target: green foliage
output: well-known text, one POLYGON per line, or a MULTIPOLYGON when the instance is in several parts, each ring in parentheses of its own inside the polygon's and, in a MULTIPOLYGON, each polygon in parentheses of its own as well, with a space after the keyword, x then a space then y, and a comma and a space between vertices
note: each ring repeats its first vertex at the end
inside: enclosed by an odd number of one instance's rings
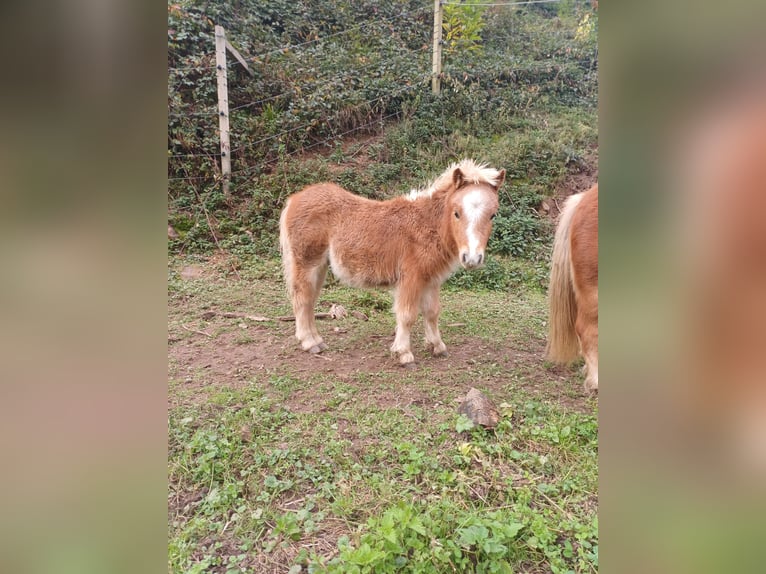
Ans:
POLYGON ((510 258, 498 256, 489 256, 484 266, 478 269, 469 271, 459 268, 455 274, 447 281, 444 289, 472 290, 509 291, 522 286, 533 289, 542 291, 547 285, 549 270, 547 252, 541 251, 539 257, 532 261, 521 258, 510 258))
POLYGON ((467 271, 461 268, 448 280, 448 286, 464 289, 473 289, 482 288, 492 290, 506 290, 509 285, 509 274, 508 269, 505 265, 501 264, 497 258, 492 257, 488 257, 486 263, 477 270, 467 271))
POLYGON ((549 242, 551 225, 530 208, 525 206, 515 209, 504 205, 499 211, 495 219, 491 241, 488 247, 492 252, 532 259, 541 252, 541 245, 549 242))
POLYGON ((446 55, 458 55, 468 51, 477 52, 481 50, 481 33, 485 25, 484 16, 487 7, 475 3, 479 0, 469 0, 459 5, 445 5, 443 9, 443 41, 446 43, 446 55))
POLYGON ((459 432, 464 432, 470 430, 474 428, 474 424, 465 414, 460 414, 457 419, 455 427, 456 432, 461 433, 459 432))
POLYGON ((589 149, 596 145, 597 66, 596 61, 597 13, 580 3, 492 9, 473 5, 445 6, 446 51, 441 96, 429 93, 432 7, 418 0, 399 0, 394 2, 250 0, 216 3, 199 0, 168 1, 168 218, 180 237, 169 242, 171 252, 204 253, 220 246, 242 258, 277 256, 278 217, 287 196, 317 181, 333 181, 367 198, 382 199, 425 185, 451 162, 469 156, 509 171, 488 252, 528 262, 511 270, 492 264, 474 275, 460 273, 451 281, 454 286, 500 290, 519 283, 542 285, 553 226, 539 214, 541 200, 551 197, 568 173, 579 168, 589 149), (228 72, 232 133, 232 199, 223 198, 219 178, 213 23, 224 25, 229 40, 248 57, 252 78, 231 58, 228 72))
POLYGON ((482 512, 460 510, 444 503, 438 503, 428 506, 415 503, 400 502, 368 521, 365 532, 359 539, 358 546, 345 541, 339 545, 339 555, 325 563, 319 559, 310 562, 309 571, 327 573, 355 572, 360 573, 395 572, 399 571, 436 574, 446 571, 486 573, 507 573, 516 571, 514 565, 538 552, 544 554, 549 562, 550 571, 560 573, 573 571, 566 565, 580 559, 577 570, 581 567, 597 566, 597 546, 590 543, 596 527, 581 525, 572 539, 561 540, 552 535, 550 527, 523 507, 524 495, 518 503, 506 509, 482 512))

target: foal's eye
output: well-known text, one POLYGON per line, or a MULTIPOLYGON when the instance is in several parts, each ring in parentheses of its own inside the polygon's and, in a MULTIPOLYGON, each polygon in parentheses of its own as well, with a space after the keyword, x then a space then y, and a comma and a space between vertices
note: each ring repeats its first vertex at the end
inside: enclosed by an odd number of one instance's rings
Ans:
POLYGON ((459 212, 455 211, 454 216, 455 214, 456 219, 460 219, 460 217, 459 212))

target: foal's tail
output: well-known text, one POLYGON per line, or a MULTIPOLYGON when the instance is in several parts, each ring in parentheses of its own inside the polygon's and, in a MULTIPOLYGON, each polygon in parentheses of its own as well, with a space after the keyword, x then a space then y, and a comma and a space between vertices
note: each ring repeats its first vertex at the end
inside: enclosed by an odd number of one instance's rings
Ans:
POLYGON ((574 360, 579 354, 579 344, 575 329, 575 324, 577 309, 571 270, 570 255, 570 232, 572 219, 577 207, 582 199, 583 194, 579 193, 568 198, 561 213, 555 235, 551 265, 550 279, 548 292, 549 298, 549 332, 546 356, 550 361, 566 363, 574 360))
POLYGON ((293 266, 292 262, 293 256, 286 219, 286 216, 289 205, 289 199, 288 199, 281 213, 280 220, 280 231, 279 235, 284 279, 288 293, 292 295, 292 280, 293 266))

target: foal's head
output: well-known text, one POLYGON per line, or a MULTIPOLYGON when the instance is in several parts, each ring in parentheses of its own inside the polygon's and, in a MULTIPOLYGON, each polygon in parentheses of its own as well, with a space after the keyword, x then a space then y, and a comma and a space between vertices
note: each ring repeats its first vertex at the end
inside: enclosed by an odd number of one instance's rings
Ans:
POLYGON ((446 208, 450 218, 452 234, 458 246, 460 264, 467 269, 473 269, 482 265, 485 260, 484 252, 492 227, 492 222, 499 208, 498 191, 505 178, 505 170, 496 170, 477 166, 471 162, 466 166, 465 162, 455 168, 452 176, 453 190, 448 196, 446 208))

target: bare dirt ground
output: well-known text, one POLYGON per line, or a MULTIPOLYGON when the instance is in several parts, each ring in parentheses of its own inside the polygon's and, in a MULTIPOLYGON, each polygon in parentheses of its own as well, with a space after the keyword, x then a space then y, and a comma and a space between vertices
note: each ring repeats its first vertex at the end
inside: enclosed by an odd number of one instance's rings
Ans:
MULTIPOLYGON (((327 375, 339 381, 352 383, 360 373, 385 373, 394 377, 414 373, 397 364, 387 350, 394 333, 370 334, 368 344, 363 346, 342 344, 357 322, 346 321, 339 327, 335 321, 323 321, 320 326, 330 347, 326 353, 314 355, 301 351, 293 337, 293 323, 261 324, 247 322, 247 342, 243 343, 237 325, 244 324, 242 319, 216 319, 187 337, 169 337, 169 357, 172 370, 178 379, 183 379, 183 395, 170 393, 169 408, 191 401, 206 401, 209 388, 239 388, 258 373, 288 373, 301 377, 317 374, 327 375), (202 382, 191 373, 203 373, 202 382), (217 334, 214 339, 201 333, 217 334)), ((588 403, 589 397, 572 386, 572 367, 542 365, 543 346, 537 343, 534 350, 517 349, 511 342, 500 341, 490 344, 483 339, 468 336, 450 345, 449 356, 442 358, 431 358, 421 347, 415 374, 424 376, 433 389, 429 394, 414 386, 403 385, 395 389, 380 388, 375 394, 358 398, 385 406, 413 404, 423 406, 434 400, 446 400, 454 390, 454 375, 471 369, 478 361, 491 360, 501 371, 521 371, 525 376, 525 390, 559 402, 565 409, 586 412, 593 410, 588 403)), ((308 387, 295 391, 288 400, 289 407, 296 412, 310 412, 324 407, 320 389, 308 387)), ((504 377, 494 377, 479 373, 473 384, 502 395, 508 382, 504 377)))
POLYGON ((561 184, 557 186, 552 198, 544 200, 540 207, 540 213, 555 220, 560 212, 564 202, 570 195, 586 191, 598 182, 598 147, 593 147, 583 158, 570 167, 568 172, 561 184))
MULTIPOLYGON (((189 401, 204 401, 207 397, 203 388, 238 388, 258 373, 290 373, 299 377, 319 373, 334 377, 340 381, 350 381, 362 373, 408 374, 387 352, 394 333, 380 330, 367 336, 363 345, 348 341, 361 324, 357 320, 320 321, 320 329, 330 346, 330 350, 320 355, 312 355, 301 351, 292 336, 294 325, 288 322, 253 323, 247 320, 216 317, 208 321, 194 321, 196 332, 170 325, 168 343, 171 376, 183 381, 183 396, 171 392, 168 403, 171 408, 189 401)), ((424 349, 415 347, 419 369, 426 369, 429 382, 441 398, 448 399, 454 374, 468 370, 481 358, 491 358, 501 369, 522 373, 527 391, 558 402, 565 408, 582 412, 592 411, 588 396, 572 385, 573 369, 565 366, 543 366, 544 342, 532 339, 523 349, 507 340, 488 341, 477 337, 461 336, 459 327, 451 341, 447 340, 450 356, 440 359, 430 358, 424 349)), ((545 200, 540 207, 541 213, 555 221, 567 196, 587 190, 598 181, 598 148, 594 147, 585 156, 569 167, 569 171, 550 199, 545 200)), ((178 273, 183 281, 214 280, 214 273, 232 268, 225 255, 218 253, 202 266, 186 266, 178 273)), ((415 387, 403 385, 395 391, 382 389, 369 399, 383 405, 424 403, 427 394, 415 387)), ((296 391, 289 400, 291 408, 303 413, 322 403, 310 388, 296 391)), ((481 375, 475 384, 500 393, 508 382, 506 378, 481 375)), ((188 316, 189 310, 176 304, 171 314, 188 316)), ((443 326, 447 337, 451 337, 450 328, 443 326)), ((241 308, 246 312, 253 312, 252 308, 241 308)))

